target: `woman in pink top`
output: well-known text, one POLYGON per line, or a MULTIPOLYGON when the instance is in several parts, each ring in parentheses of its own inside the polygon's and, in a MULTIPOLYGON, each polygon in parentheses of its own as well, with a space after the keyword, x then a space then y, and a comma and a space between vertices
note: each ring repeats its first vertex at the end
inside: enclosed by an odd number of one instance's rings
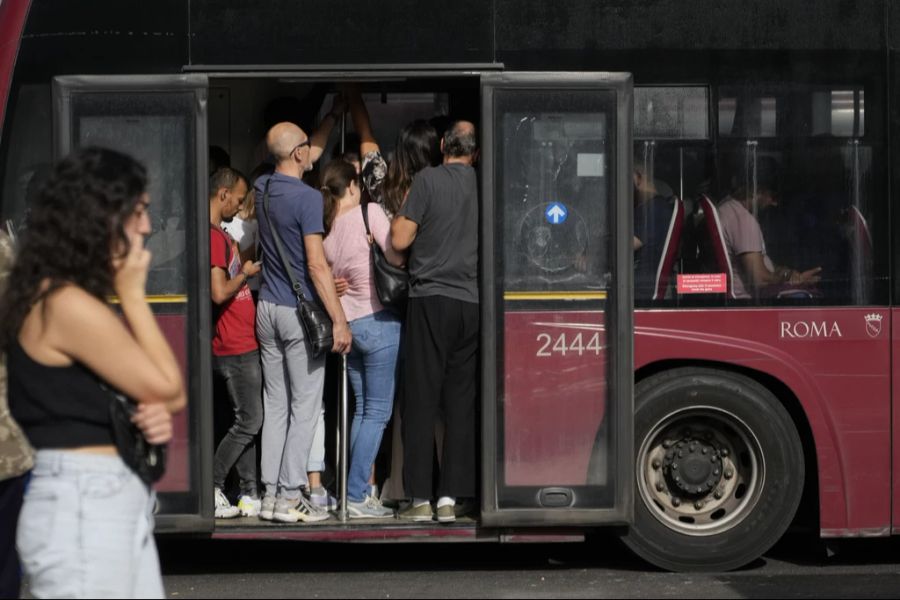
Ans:
MULTIPOLYGON (((362 215, 361 197, 355 166, 342 160, 334 160, 323 170, 321 191, 325 202, 325 254, 335 277, 347 279, 349 288, 340 298, 353 335, 353 345, 348 357, 349 377, 357 401, 350 437, 350 465, 348 485, 348 510, 350 518, 385 518, 393 516, 393 512, 382 505, 378 499, 370 495, 368 481, 384 430, 392 414, 396 369, 401 329, 401 318, 380 303, 376 294, 369 242, 362 215)), ((392 264, 403 265, 404 257, 393 250, 390 240, 390 222, 379 204, 370 203, 366 205, 372 236, 392 264)))

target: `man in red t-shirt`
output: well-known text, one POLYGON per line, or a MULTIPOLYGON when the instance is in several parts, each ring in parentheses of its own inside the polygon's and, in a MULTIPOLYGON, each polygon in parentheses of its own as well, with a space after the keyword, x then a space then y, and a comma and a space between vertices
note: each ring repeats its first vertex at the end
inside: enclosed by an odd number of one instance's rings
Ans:
POLYGON ((248 190, 247 179, 234 169, 223 167, 213 172, 209 184, 211 289, 214 320, 214 336, 212 342, 213 374, 223 382, 234 412, 234 422, 216 450, 214 460, 215 518, 258 515, 260 504, 257 488, 256 437, 260 430, 263 416, 260 359, 255 333, 255 307, 247 280, 260 272, 260 265, 249 260, 242 265, 238 245, 221 227, 222 220, 235 217, 248 190), (233 507, 222 490, 231 467, 236 467, 241 489, 238 505, 233 507))

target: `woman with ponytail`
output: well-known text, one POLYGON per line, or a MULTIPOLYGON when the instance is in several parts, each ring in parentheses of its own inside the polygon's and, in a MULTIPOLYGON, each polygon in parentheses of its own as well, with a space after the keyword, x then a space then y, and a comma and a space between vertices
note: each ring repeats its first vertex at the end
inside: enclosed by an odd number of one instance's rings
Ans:
POLYGON ((378 301, 368 239, 362 212, 366 209, 373 241, 380 247, 389 261, 398 266, 403 265, 404 257, 393 250, 390 240, 390 223, 382 207, 374 202, 361 205, 361 194, 354 165, 342 160, 334 160, 322 172, 326 238, 324 242, 325 254, 335 277, 347 279, 350 288, 340 299, 353 336, 353 344, 348 357, 349 378, 357 401, 350 437, 350 465, 348 487, 348 510, 351 518, 390 518, 394 512, 385 508, 377 497, 370 492, 369 479, 385 428, 392 414, 401 326, 400 318, 378 301))

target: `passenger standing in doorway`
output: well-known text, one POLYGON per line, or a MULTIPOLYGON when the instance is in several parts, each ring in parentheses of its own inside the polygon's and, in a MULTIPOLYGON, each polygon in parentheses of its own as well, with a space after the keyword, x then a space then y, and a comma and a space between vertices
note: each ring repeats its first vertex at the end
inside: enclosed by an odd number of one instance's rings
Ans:
MULTIPOLYGON (((256 213, 255 198, 254 192, 251 188, 242 200, 239 211, 229 220, 223 220, 221 228, 239 245, 241 262, 256 262, 258 254, 258 225, 256 213)), ((248 284, 255 304, 258 299, 258 295, 260 283, 258 277, 254 277, 249 280, 248 284)))
MULTIPOLYGON (((345 92, 355 130, 359 136, 362 161, 360 168, 361 192, 380 205, 389 217, 393 217, 406 197, 416 174, 428 167, 440 165, 442 159, 439 137, 432 125, 423 120, 415 120, 403 127, 398 134, 392 160, 389 166, 385 160, 373 132, 368 112, 357 87, 349 87, 345 92)), ((408 497, 402 485, 403 451, 400 431, 402 427, 399 406, 395 406, 392 429, 390 477, 384 482, 384 488, 380 496, 375 483, 374 472, 370 482, 370 495, 397 501, 408 497)), ((348 286, 346 279, 339 278, 336 282, 340 293, 346 293, 348 286)), ((398 393, 398 405, 402 403, 398 393)), ((400 370, 404 369, 401 358, 400 370)))
POLYGON ((259 515, 260 503, 257 488, 257 466, 256 437, 262 425, 262 388, 259 351, 255 334, 255 309, 248 281, 260 271, 260 265, 250 260, 243 261, 238 245, 222 227, 223 220, 232 218, 237 214, 248 191, 247 181, 242 174, 225 166, 212 174, 209 185, 211 293, 215 318, 212 344, 213 373, 224 385, 234 417, 233 423, 215 452, 213 473, 216 519, 259 515), (232 467, 236 467, 240 485, 240 498, 236 507, 231 505, 224 492, 225 479, 232 467))
POLYGON ((445 433, 436 507, 437 521, 454 522, 456 499, 475 497, 475 482, 477 365, 479 330, 479 293, 477 283, 478 215, 477 177, 472 165, 477 148, 474 124, 458 120, 440 142, 445 161, 441 166, 424 169, 414 179, 408 194, 392 224, 392 244, 398 252, 408 251, 411 285, 404 342, 405 366, 401 379, 403 403, 404 485, 413 502, 399 516, 416 521, 426 521, 434 518, 431 508, 434 428, 439 415, 444 415, 445 433))
POLYGON ((266 489, 259 518, 284 522, 319 521, 329 518, 327 511, 313 505, 300 490, 309 483, 306 471, 314 438, 316 422, 321 413, 324 382, 325 356, 313 357, 297 314, 297 299, 278 251, 270 224, 280 236, 288 260, 308 299, 322 304, 333 322, 334 352, 348 353, 353 338, 335 289, 332 272, 325 258, 323 243, 324 228, 322 195, 302 182, 301 177, 311 166, 309 137, 293 123, 278 123, 267 134, 267 147, 277 161, 275 172, 256 181, 255 190, 260 212, 259 229, 264 268, 257 317, 257 332, 262 356, 265 416, 262 439, 262 479, 266 489))
POLYGON ((356 400, 356 406, 350 436, 350 462, 348 488, 348 511, 351 518, 387 518, 393 516, 393 511, 385 508, 370 489, 370 474, 381 443, 384 430, 391 417, 395 390, 397 358, 400 343, 401 323, 400 317, 380 303, 375 286, 370 244, 377 243, 392 264, 402 266, 405 257, 392 249, 390 239, 390 223, 381 206, 373 202, 362 206, 356 170, 351 163, 339 159, 331 162, 322 173, 322 192, 325 199, 326 255, 335 276, 348 280, 349 291, 340 298, 353 335, 353 344, 348 358, 349 377, 356 400), (363 209, 367 214, 371 238, 367 235, 363 209))

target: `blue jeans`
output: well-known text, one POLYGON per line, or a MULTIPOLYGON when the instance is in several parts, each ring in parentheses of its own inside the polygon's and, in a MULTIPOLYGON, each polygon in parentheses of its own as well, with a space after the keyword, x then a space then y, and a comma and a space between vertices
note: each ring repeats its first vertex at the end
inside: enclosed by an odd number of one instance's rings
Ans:
POLYGON ((117 456, 80 453, 39 449, 30 484, 26 492, 18 526, 17 543, 23 566, 30 579, 30 593, 38 598, 165 598, 153 532, 155 496, 117 456))
POLYGON ((215 452, 213 476, 215 488, 224 489, 225 480, 232 467, 236 467, 242 494, 257 496, 257 451, 256 438, 260 431, 263 421, 262 382, 259 350, 254 350, 245 354, 229 356, 213 356, 213 375, 223 379, 234 415, 233 424, 215 452))
POLYGON ((348 359, 348 374, 356 401, 355 413, 351 428, 350 443, 350 468, 348 480, 348 500, 355 502, 363 501, 367 492, 370 472, 380 446, 384 430, 391 416, 396 385, 396 369, 400 340, 401 320, 389 311, 385 310, 350 322, 353 344, 348 359))

